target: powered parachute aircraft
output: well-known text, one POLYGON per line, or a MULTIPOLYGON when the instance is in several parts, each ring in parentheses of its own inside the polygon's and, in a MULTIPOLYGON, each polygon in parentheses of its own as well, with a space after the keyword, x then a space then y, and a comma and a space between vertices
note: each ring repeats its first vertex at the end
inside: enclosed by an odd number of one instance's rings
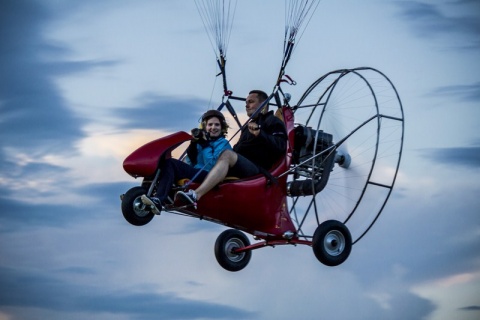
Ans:
MULTIPOLYGON (((215 244, 215 256, 221 266, 230 271, 240 271, 249 263, 253 250, 282 245, 310 245, 317 259, 327 266, 337 266, 347 259, 354 244, 364 237, 380 216, 393 190, 401 159, 404 133, 404 117, 402 103, 395 87, 388 77, 378 70, 368 67, 335 70, 322 75, 308 87, 296 103, 292 103, 290 95, 283 90, 285 86, 294 85, 295 81, 286 74, 286 68, 301 36, 321 1, 285 0, 285 23, 283 55, 278 74, 274 75, 273 88, 268 101, 269 105, 284 122, 288 133, 288 146, 284 157, 270 169, 271 178, 264 175, 243 179, 224 181, 203 197, 196 208, 174 200, 173 193, 185 189, 185 185, 174 185, 169 203, 164 205, 161 211, 201 219, 230 227, 219 235, 215 244), (250 234, 257 241, 252 244, 246 234, 250 234)), ((155 216, 150 207, 141 202, 141 195, 154 195, 162 161, 171 157, 174 150, 192 138, 190 134, 180 131, 147 143, 136 150, 125 159, 123 166, 127 173, 142 180, 141 185, 132 188, 121 196, 123 217, 132 225, 141 226, 150 222, 155 216)), ((240 129, 251 119, 242 124, 233 105, 246 99, 234 96, 227 82, 226 61, 227 49, 238 1, 216 0, 195 0, 196 5, 215 52, 223 84, 223 95, 217 110, 230 113, 240 129)), ((197 188, 196 183, 188 183, 188 188, 197 188)))

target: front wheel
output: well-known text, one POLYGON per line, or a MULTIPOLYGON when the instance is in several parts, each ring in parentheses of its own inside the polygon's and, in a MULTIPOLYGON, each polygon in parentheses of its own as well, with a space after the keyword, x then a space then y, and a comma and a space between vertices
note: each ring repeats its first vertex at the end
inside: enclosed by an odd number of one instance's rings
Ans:
POLYGON ((312 247, 315 255, 320 262, 328 266, 337 266, 344 262, 348 257, 351 251, 352 245, 352 240, 351 235, 347 227, 341 222, 334 220, 329 220, 320 224, 315 231, 312 242, 312 247))
POLYGON ((141 196, 148 192, 142 187, 134 187, 130 189, 123 195, 122 200, 121 207, 124 218, 131 224, 137 226, 142 226, 147 224, 153 219, 154 215, 149 208, 144 205, 141 200, 141 196))
POLYGON ((235 253, 234 250, 246 247, 250 245, 250 242, 246 235, 240 231, 233 229, 229 229, 221 233, 217 239, 215 245, 215 255, 218 262, 224 269, 234 272, 239 271, 246 267, 250 260, 251 256, 251 251, 246 251, 238 253, 235 253))

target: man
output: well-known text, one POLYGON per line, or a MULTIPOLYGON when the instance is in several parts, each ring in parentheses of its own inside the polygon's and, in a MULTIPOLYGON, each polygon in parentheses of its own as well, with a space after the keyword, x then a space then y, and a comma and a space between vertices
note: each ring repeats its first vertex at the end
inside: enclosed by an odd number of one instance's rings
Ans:
MULTIPOLYGON (((232 150, 226 150, 222 152, 215 165, 201 184, 196 190, 190 190, 187 192, 180 191, 176 194, 182 201, 196 205, 200 198, 217 185, 224 180, 227 175, 242 178, 253 176, 258 174, 265 170, 269 170, 281 157, 285 155, 287 142, 287 135, 284 123, 281 120, 274 116, 273 111, 268 111, 268 102, 261 108, 263 108, 248 124, 242 131, 239 140, 232 150)), ((265 92, 258 90, 251 90, 246 100, 246 113, 250 118, 264 101, 268 100, 268 96, 265 92)))

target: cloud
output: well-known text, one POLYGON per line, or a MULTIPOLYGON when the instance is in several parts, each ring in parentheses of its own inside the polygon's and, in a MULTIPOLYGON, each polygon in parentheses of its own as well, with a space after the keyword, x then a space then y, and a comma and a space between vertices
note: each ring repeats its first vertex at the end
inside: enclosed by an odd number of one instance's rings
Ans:
POLYGON ((10 145, 26 150, 43 150, 43 152, 67 152, 72 150, 72 141, 84 137, 81 128, 84 122, 73 113, 65 103, 53 81, 52 77, 61 72, 65 73, 83 71, 99 64, 95 63, 69 63, 61 59, 62 54, 69 50, 48 42, 42 37, 42 31, 51 15, 46 8, 30 1, 16 1, 14 2, 2 2, 0 6, 0 37, 2 41, 0 52, 0 110, 2 114, 0 133, 3 146, 10 145), (56 62, 48 61, 45 57, 53 54, 56 62))
POLYGON ((432 91, 430 95, 435 96, 440 95, 446 97, 454 97, 462 101, 469 102, 480 102, 480 82, 475 83, 467 85, 455 85, 445 86, 439 87, 432 91))
POLYGON ((471 40, 467 46, 464 41, 457 43, 453 40, 450 44, 456 47, 462 47, 466 49, 476 49, 480 48, 480 21, 478 18, 478 2, 472 1, 456 1, 439 4, 432 4, 419 1, 401 1, 394 4, 401 9, 400 17, 407 21, 412 30, 415 35, 421 38, 441 37, 446 35, 458 37, 462 39, 466 37, 471 40), (457 9, 460 7, 465 12, 456 16, 452 16, 452 8, 457 9), (442 12, 450 12, 450 17, 442 12))
MULTIPOLYGON (((108 183, 101 165, 121 168, 121 160, 109 154, 123 154, 113 146, 128 145, 128 130, 116 139, 105 139, 103 123, 88 123, 92 118, 113 120, 107 124, 122 122, 124 127, 108 128, 108 134, 120 128, 174 130, 193 127, 207 105, 206 101, 163 87, 160 95, 150 86, 142 96, 135 90, 129 98, 138 96, 129 107, 120 98, 100 111, 95 96, 75 104, 91 106, 83 119, 63 97, 69 97, 56 86, 71 75, 86 72, 84 79, 91 81, 89 70, 119 66, 120 62, 107 55, 104 60, 69 61, 71 47, 44 39, 45 27, 80 25, 77 14, 103 22, 104 30, 112 29, 108 35, 123 40, 123 34, 102 18, 112 10, 127 21, 142 14, 134 9, 143 5, 103 1, 73 2, 19 0, 0 2, 0 140, 0 250, 0 315, 10 319, 55 318, 153 319, 238 318, 326 317, 348 319, 417 319, 436 316, 434 301, 412 293, 412 287, 478 269, 478 183, 472 187, 462 180, 473 179, 472 169, 478 170, 479 143, 456 148, 433 148, 418 150, 424 157, 412 165, 421 165, 432 160, 443 165, 396 188, 386 209, 370 233, 355 245, 351 256, 344 265, 332 269, 319 265, 308 247, 267 249, 256 253, 250 265, 240 273, 232 274, 220 269, 211 250, 220 225, 166 214, 147 226, 140 228, 129 225, 121 215, 119 195, 141 181, 131 179, 131 183, 108 183), (88 154, 102 155, 86 162, 81 147, 84 142, 89 145, 88 154), (93 176, 102 183, 71 179, 75 174, 93 176), (273 293, 271 288, 278 285, 280 279, 284 288, 273 293), (316 297, 319 303, 306 303, 305 297, 316 297), (432 184, 422 189, 422 177, 432 184), (60 158, 47 157, 53 153, 61 153, 60 158), (75 6, 85 6, 79 14, 75 6), (34 202, 43 197, 43 203, 34 202)), ((421 1, 397 3, 416 35, 444 40, 449 36, 478 39, 473 30, 478 23, 457 11, 442 11, 452 4, 477 5, 478 1, 463 1, 421 6, 421 1)), ((451 96, 463 101, 478 102, 478 83, 467 83, 460 80, 437 89, 433 94, 451 96)), ((192 44, 182 40, 183 31, 171 38, 161 35, 165 53, 180 43, 192 44)), ((474 302, 464 301, 457 312, 469 315, 479 307, 474 302)), ((98 49, 85 46, 82 52, 89 55, 98 49)), ((107 79, 118 91, 117 76, 107 79)), ((193 88, 180 88, 189 94, 193 88)), ((96 37, 85 31, 82 35, 96 37)), ((83 95, 74 88, 76 96, 83 95)), ((365 8, 375 5, 366 3, 365 8)))
POLYGON ((68 283, 43 272, 39 273, 26 270, 0 267, 0 304, 1 308, 10 307, 37 308, 60 312, 108 313, 120 315, 128 315, 133 319, 231 319, 237 319, 254 318, 254 313, 238 308, 212 302, 193 300, 180 297, 173 293, 162 293, 146 291, 140 292, 130 292, 126 289, 115 291, 106 290, 100 287, 93 287, 86 285, 68 283))
POLYGON ((3 232, 8 232, 17 231, 21 229, 43 226, 57 227, 64 226, 68 224, 78 222, 79 219, 85 219, 84 210, 81 208, 68 207, 68 209, 63 205, 49 204, 29 204, 25 202, 18 201, 2 198, 0 198, 0 210, 2 214, 0 217, 0 230, 3 232))
POLYGON ((432 302, 428 300, 407 292, 403 292, 395 295, 391 301, 389 301, 389 307, 387 311, 383 316, 379 316, 379 318, 386 319, 399 319, 397 320, 406 319, 425 319, 437 308, 432 302), (408 307, 408 311, 404 310, 408 307))
POLYGON ((12 199, 12 190, 0 188, 0 213, 0 231, 5 232, 15 232, 23 229, 43 227, 47 226, 57 228, 61 228, 73 226, 81 222, 98 221, 102 220, 103 223, 108 223, 112 219, 121 221, 120 200, 119 195, 123 193, 131 187, 133 183, 113 183, 82 185, 81 187, 74 187, 67 182, 60 182, 56 181, 58 188, 51 191, 40 190, 33 196, 41 196, 57 200, 47 201, 43 203, 29 201, 31 196, 27 193, 19 199, 12 199), (98 216, 100 211, 102 213, 101 220, 98 216), (63 199, 74 199, 71 201, 67 201, 63 199), (66 205, 65 202, 71 202, 66 205), (92 205, 95 209, 91 209, 92 205))
MULTIPOLYGON (((51 21, 60 12, 54 12, 46 6, 35 1, 26 1, 20 0, 11 2, 1 1, 0 6, 0 38, 2 42, 0 49, 0 111, 2 115, 0 122, 0 141, 3 148, 11 146, 18 150, 28 153, 37 157, 47 154, 75 154, 75 141, 86 137, 82 129, 86 123, 85 119, 77 115, 64 99, 60 90, 55 81, 56 76, 84 72, 97 68, 110 67, 116 65, 117 61, 100 61, 96 60, 84 61, 67 61, 66 56, 70 52, 68 48, 44 38, 44 31, 51 21)), ((1 159, 5 159, 4 150, 0 150, 1 159)))
POLYGON ((470 147, 463 147, 441 148, 434 148, 424 149, 420 150, 421 154, 426 157, 432 161, 444 165, 450 165, 461 166, 469 168, 480 168, 480 146, 472 146, 470 147))
MULTIPOLYGON (((381 279, 395 279, 404 286, 415 286, 422 283, 433 282, 452 277, 459 274, 476 273, 478 269, 478 259, 480 231, 478 227, 478 208, 480 208, 479 189, 478 185, 473 185, 468 188, 457 188, 454 182, 448 180, 452 173, 444 169, 430 188, 410 186, 407 197, 391 197, 385 210, 370 232, 359 243, 354 245, 350 259, 355 260, 355 268, 350 271, 363 270, 361 279, 366 285, 377 282, 381 279), (381 261, 383 268, 372 268, 372 261, 381 261), (446 185, 440 181, 450 181, 446 185)), ((398 287, 394 285, 388 287, 398 287)))
POLYGON ((147 93, 137 99, 136 105, 131 108, 124 108, 116 110, 116 116, 125 121, 121 128, 126 129, 149 129, 178 130, 178 128, 188 128, 192 127, 197 123, 203 112, 207 110, 208 102, 200 99, 190 98, 180 98, 167 96, 163 96, 151 93, 147 93))
POLYGON ((480 310, 480 306, 467 306, 465 307, 459 308, 459 310, 466 311, 478 311, 480 310))
MULTIPOLYGON (((0 168, 4 178, 9 177, 12 189, 16 189, 14 185, 25 184, 26 181, 21 179, 35 178, 36 179, 40 178, 40 176, 48 178, 52 175, 64 174, 68 169, 52 164, 46 163, 41 159, 36 159, 35 154, 26 154, 16 153, 10 150, 4 150, 5 154, 9 156, 4 157, 2 162, 0 162, 0 168)), ((0 184, 6 184, 3 180, 0 184)))

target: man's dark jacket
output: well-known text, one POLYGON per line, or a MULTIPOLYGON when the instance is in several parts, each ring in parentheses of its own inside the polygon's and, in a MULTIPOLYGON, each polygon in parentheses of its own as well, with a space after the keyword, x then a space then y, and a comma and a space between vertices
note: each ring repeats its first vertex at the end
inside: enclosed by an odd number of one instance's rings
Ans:
POLYGON ((243 129, 240 137, 237 143, 234 147, 234 151, 240 154, 259 166, 267 170, 271 168, 280 158, 285 155, 287 143, 287 135, 284 123, 274 115, 272 110, 267 113, 259 115, 254 121, 260 126, 260 133, 256 137, 250 133, 247 126, 243 129))

